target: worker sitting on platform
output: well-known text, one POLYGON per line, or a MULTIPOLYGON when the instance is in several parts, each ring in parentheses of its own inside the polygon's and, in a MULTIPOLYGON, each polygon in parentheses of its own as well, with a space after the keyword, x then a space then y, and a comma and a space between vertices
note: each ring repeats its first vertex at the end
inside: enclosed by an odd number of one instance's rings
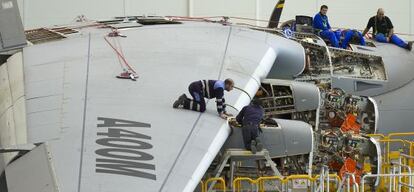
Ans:
POLYGON ((324 5, 322 5, 320 9, 320 12, 315 15, 313 21, 313 29, 314 27, 316 33, 321 37, 325 39, 328 39, 333 47, 339 47, 339 41, 336 36, 334 32, 333 32, 329 23, 327 15, 326 15, 328 10, 328 6, 324 5))
POLYGON ((384 14, 384 10, 381 8, 377 10, 377 15, 370 18, 368 23, 367 26, 363 32, 363 37, 369 31, 372 26, 373 30, 373 37, 374 37, 376 41, 386 43, 392 43, 402 48, 404 48, 410 51, 411 51, 412 47, 412 42, 407 43, 394 34, 394 30, 393 25, 390 19, 384 14))
POLYGON ((242 126, 242 130, 243 140, 245 147, 247 150, 251 150, 254 155, 257 151, 261 151, 263 149, 263 145, 260 141, 258 137, 258 132, 260 129, 259 125, 264 115, 264 111, 261 105, 261 100, 257 99, 254 99, 251 103, 250 105, 244 107, 236 117, 237 122, 241 124, 242 126))
POLYGON ((224 95, 224 90, 229 91, 233 90, 234 83, 232 79, 226 79, 225 81, 217 80, 203 80, 192 82, 189 86, 189 91, 193 99, 189 99, 184 93, 173 103, 173 108, 182 108, 195 111, 202 112, 206 111, 206 103, 204 97, 209 99, 216 98, 217 108, 220 117, 224 119, 232 115, 226 112, 226 109, 224 95))

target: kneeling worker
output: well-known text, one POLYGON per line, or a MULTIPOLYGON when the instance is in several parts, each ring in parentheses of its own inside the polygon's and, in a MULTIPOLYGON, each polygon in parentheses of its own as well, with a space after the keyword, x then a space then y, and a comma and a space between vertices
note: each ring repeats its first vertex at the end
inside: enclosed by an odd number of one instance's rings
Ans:
POLYGON ((263 149, 263 145, 258 138, 258 132, 260 128, 259 126, 261 121, 262 120, 264 115, 264 111, 261 105, 261 100, 257 99, 254 99, 251 103, 250 105, 244 107, 236 117, 237 122, 241 124, 242 126, 242 130, 243 140, 245 147, 247 150, 251 150, 254 155, 257 151, 261 151, 263 149))
POLYGON ((217 108, 220 117, 224 119, 233 115, 226 113, 224 94, 224 90, 230 91, 234 88, 234 83, 232 79, 226 79, 225 81, 217 80, 203 80, 192 82, 189 86, 189 92, 194 99, 189 99, 184 93, 173 103, 173 108, 179 108, 181 107, 185 109, 201 112, 204 112, 206 109, 206 103, 204 97, 209 99, 216 98, 217 108))

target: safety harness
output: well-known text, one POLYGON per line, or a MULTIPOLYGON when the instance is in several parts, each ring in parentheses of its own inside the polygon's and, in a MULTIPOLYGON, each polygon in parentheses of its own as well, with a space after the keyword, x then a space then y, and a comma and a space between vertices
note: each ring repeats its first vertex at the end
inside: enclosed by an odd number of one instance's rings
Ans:
MULTIPOLYGON (((378 32, 378 29, 377 22, 378 24, 377 20, 378 20, 377 16, 375 16, 375 20, 374 24, 375 22, 374 27, 374 31, 372 32, 374 32, 373 34, 375 37, 378 32)), ((384 15, 384 20, 386 25, 387 31, 388 29, 388 23, 386 18, 384 15)), ((388 32, 385 34, 383 35, 388 36, 388 32)))
POLYGON ((208 80, 199 80, 201 81, 203 93, 205 97, 210 98, 210 94, 208 84, 208 80))

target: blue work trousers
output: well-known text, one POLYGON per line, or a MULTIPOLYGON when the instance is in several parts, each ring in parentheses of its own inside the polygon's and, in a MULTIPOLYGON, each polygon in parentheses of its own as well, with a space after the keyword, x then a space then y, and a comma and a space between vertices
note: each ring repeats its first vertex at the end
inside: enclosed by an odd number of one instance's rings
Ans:
MULTIPOLYGON (((346 31, 344 35, 344 39, 342 41, 342 47, 343 49, 347 49, 348 45, 349 45, 349 41, 351 40, 354 35, 355 32, 351 30, 347 30, 349 31, 346 31)), ((358 33, 359 41, 360 45, 361 45, 365 46, 366 44, 364 37, 363 37, 361 32, 356 32, 358 33)))
POLYGON ((334 32, 329 30, 325 30, 320 32, 320 36, 324 39, 328 39, 333 47, 335 47, 339 48, 339 41, 334 32))
MULTIPOLYGON (((398 37, 397 35, 393 34, 390 39, 390 42, 402 48, 407 48, 407 43, 398 37)), ((387 43, 387 40, 385 35, 381 33, 377 33, 375 37, 376 41, 380 42, 387 43)))
POLYGON ((188 98, 185 100, 183 108, 195 111, 204 112, 206 109, 206 104, 203 96, 203 92, 196 87, 191 85, 189 87, 189 91, 193 99, 190 99, 188 98))

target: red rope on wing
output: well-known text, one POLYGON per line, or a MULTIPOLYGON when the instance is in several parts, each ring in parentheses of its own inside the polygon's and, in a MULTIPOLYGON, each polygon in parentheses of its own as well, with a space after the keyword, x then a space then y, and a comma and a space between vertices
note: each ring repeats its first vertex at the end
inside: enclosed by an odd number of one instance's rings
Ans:
POLYGON ((104 38, 105 40, 108 44, 115 52, 120 59, 121 57, 121 59, 125 65, 126 65, 129 70, 135 74, 137 74, 135 70, 131 67, 131 64, 130 66, 124 57, 123 54, 120 53, 109 41, 106 36, 104 38))

